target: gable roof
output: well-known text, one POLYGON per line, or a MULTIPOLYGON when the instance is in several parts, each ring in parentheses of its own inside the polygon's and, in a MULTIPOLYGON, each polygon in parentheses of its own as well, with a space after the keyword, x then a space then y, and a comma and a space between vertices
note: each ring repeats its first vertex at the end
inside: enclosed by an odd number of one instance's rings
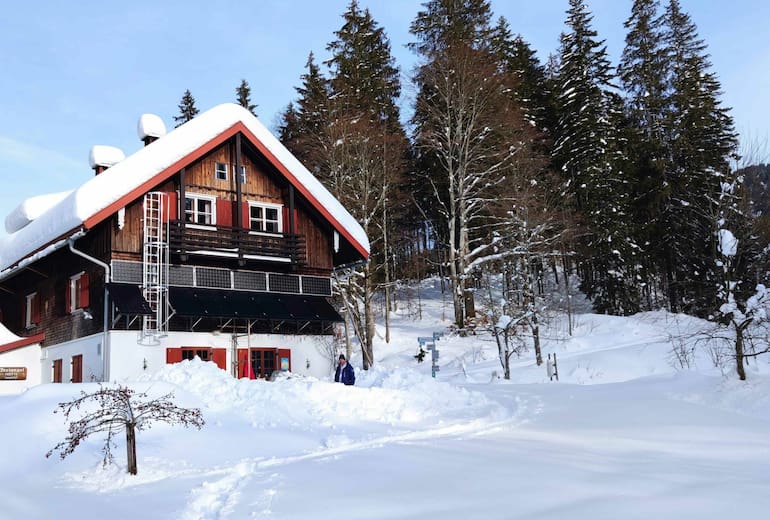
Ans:
POLYGON ((216 106, 172 131, 86 182, 23 228, 0 239, 0 274, 55 240, 84 228, 90 229, 185 166, 209 152, 240 131, 331 224, 365 259, 369 253, 369 241, 363 229, 343 206, 278 140, 254 115, 239 105, 229 103, 216 106))

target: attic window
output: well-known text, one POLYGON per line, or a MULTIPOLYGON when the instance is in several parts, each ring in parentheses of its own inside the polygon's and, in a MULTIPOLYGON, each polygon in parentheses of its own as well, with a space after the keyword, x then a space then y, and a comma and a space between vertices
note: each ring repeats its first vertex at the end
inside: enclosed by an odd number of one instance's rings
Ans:
POLYGON ((228 166, 226 163, 216 162, 215 167, 215 177, 217 180, 226 181, 228 180, 228 166))
POLYGON ((241 166, 240 170, 241 178, 241 183, 244 184, 246 183, 246 168, 245 166, 241 166))
POLYGON ((271 233, 282 233, 282 206, 273 204, 259 203, 249 202, 249 226, 252 231, 271 233))
POLYGON ((207 225, 213 225, 216 223, 214 214, 215 208, 215 197, 187 193, 185 199, 185 222, 190 224, 207 225))

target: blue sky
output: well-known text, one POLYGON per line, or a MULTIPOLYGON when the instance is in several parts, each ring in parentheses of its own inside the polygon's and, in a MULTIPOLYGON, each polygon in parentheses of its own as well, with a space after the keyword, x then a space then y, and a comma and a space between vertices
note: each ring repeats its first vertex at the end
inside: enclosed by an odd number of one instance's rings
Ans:
MULTIPOLYGON (((338 27, 349 0, 259 0, 161 1, 157 0, 52 2, 13 2, 5 5, 0 20, 0 177, 4 191, 0 201, 0 220, 25 197, 74 188, 93 175, 87 163, 90 146, 102 143, 120 147, 129 155, 141 146, 134 130, 140 113, 157 113, 171 129, 179 100, 186 87, 191 90, 201 110, 235 99, 234 89, 243 77, 250 83, 260 119, 272 129, 281 110, 292 100, 309 51, 324 60, 327 56, 325 48, 338 27)), ((708 46, 715 69, 723 84, 725 105, 732 107, 738 130, 750 141, 766 141, 770 133, 770 45, 766 35, 770 4, 764 0, 681 0, 683 8, 691 14, 708 46)), ((514 33, 521 33, 539 53, 542 61, 556 49, 568 0, 490 0, 496 15, 506 16, 514 33)), ((421 6, 421 0, 359 0, 387 30, 406 85, 416 58, 403 46, 411 40, 407 27, 421 6)), ((622 25, 630 12, 631 0, 588 0, 598 32, 605 40, 615 63, 623 48, 625 32, 622 25)), ((409 112, 413 93, 405 84, 404 111, 409 112)))

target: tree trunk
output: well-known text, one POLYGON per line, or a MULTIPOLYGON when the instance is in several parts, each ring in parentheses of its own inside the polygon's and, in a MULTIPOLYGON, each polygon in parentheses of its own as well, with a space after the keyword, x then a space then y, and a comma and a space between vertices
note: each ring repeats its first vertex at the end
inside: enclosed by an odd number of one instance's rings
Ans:
POLYGON ((744 364, 745 359, 744 356, 744 338, 743 333, 745 326, 743 323, 735 327, 736 334, 735 345, 736 368, 740 380, 746 380, 746 376, 744 364))
POLYGON ((540 343, 539 330, 539 325, 537 313, 534 313, 532 319, 532 331, 533 335, 534 347, 536 355, 536 363, 538 366, 542 365, 543 361, 540 343))
POLYGON ((136 476, 137 473, 136 440, 135 423, 129 421, 126 425, 126 440, 128 473, 136 476))
POLYGON ((475 287, 474 280, 472 276, 468 275, 465 279, 464 284, 464 290, 463 299, 465 314, 466 319, 472 319, 475 315, 475 310, 474 291, 475 287))
POLYGON ((387 204, 383 211, 383 224, 382 228, 383 232, 384 248, 385 287, 385 339, 386 343, 390 343, 390 319, 391 305, 390 280, 388 231, 387 208, 387 204))
POLYGON ((367 370, 374 364, 373 355, 373 340, 375 333, 375 325, 373 303, 372 265, 371 262, 366 264, 364 286, 364 318, 365 338, 362 338, 363 369, 367 370))

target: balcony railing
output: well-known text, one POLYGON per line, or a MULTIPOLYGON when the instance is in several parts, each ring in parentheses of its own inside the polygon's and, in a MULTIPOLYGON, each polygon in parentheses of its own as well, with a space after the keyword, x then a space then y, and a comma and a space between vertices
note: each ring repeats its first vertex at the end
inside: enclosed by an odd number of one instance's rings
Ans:
POLYGON ((202 227, 186 224, 180 221, 170 221, 169 244, 172 254, 213 254, 225 256, 236 256, 251 259, 261 259, 288 262, 301 265, 306 263, 306 242, 304 236, 292 234, 269 235, 253 233, 246 229, 221 226, 202 227))

